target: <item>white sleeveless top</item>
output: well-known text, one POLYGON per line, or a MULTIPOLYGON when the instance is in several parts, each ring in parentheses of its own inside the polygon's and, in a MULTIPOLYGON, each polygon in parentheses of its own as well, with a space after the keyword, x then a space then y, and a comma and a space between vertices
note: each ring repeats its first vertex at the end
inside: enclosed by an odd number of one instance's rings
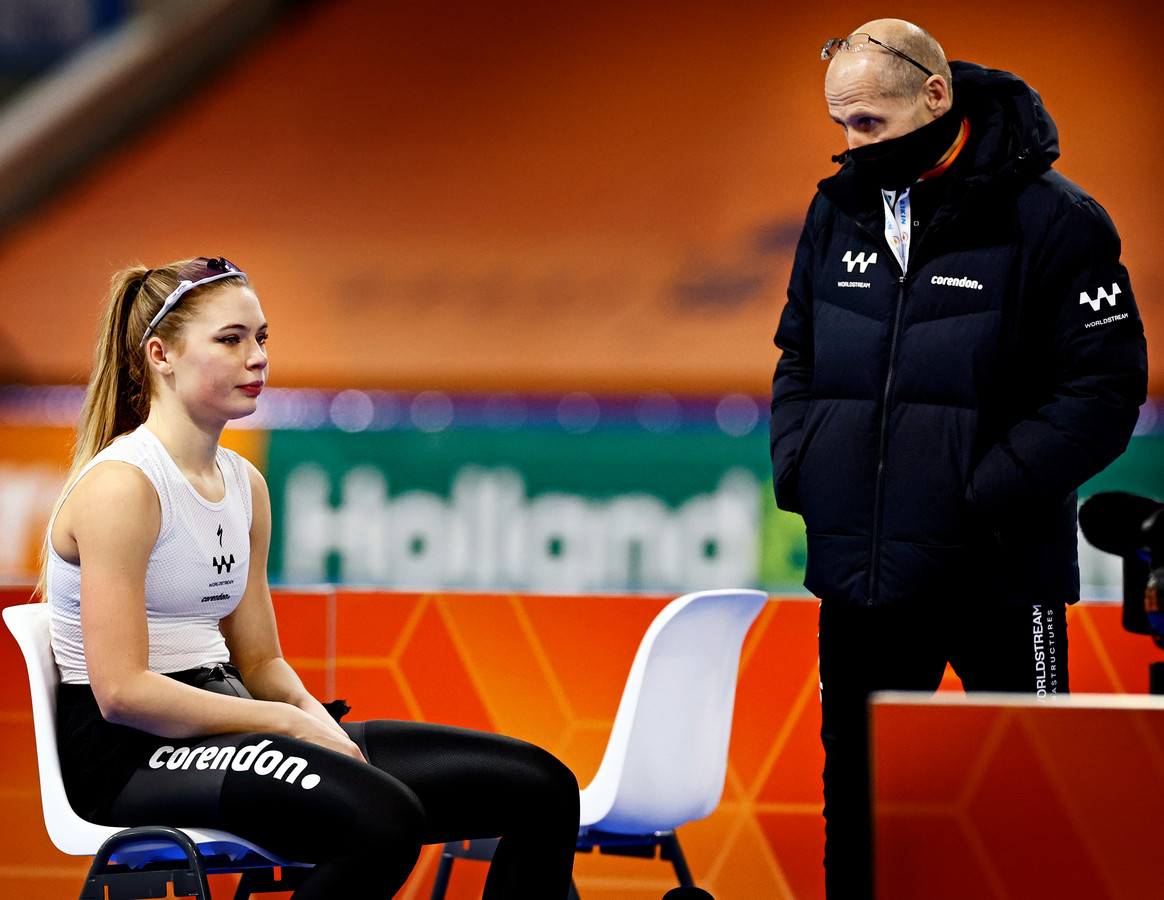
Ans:
MULTIPOLYGON (((157 492, 161 511, 160 531, 147 565, 145 597, 149 637, 149 669, 164 674, 228 661, 229 653, 217 623, 236 608, 246 586, 249 569, 249 537, 252 515, 250 484, 244 460, 236 453, 219 446, 216 461, 225 483, 224 499, 213 503, 203 498, 183 475, 156 436, 143 426, 109 444, 82 470, 77 482, 94 466, 108 460, 126 461, 142 470, 157 492)), ((80 567, 61 558, 48 542, 47 583, 52 648, 64 683, 89 683, 80 623, 80 567)))

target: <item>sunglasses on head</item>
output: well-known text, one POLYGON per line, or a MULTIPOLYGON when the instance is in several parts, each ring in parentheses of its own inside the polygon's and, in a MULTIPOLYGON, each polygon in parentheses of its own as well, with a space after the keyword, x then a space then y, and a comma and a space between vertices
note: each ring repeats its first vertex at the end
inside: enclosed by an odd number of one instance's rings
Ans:
POLYGON ((139 343, 139 347, 144 346, 145 341, 153 334, 161 320, 175 307, 183 295, 196 288, 229 277, 237 277, 247 280, 246 274, 222 256, 212 258, 200 257, 193 260, 182 268, 178 273, 178 285, 166 298, 158 312, 148 325, 139 343))
POLYGON ((903 52, 865 33, 855 33, 846 38, 837 38, 828 40, 823 47, 821 53, 821 60, 830 60, 843 50, 850 52, 859 52, 867 49, 870 44, 878 46, 910 63, 925 73, 926 77, 931 77, 935 74, 931 70, 903 52))

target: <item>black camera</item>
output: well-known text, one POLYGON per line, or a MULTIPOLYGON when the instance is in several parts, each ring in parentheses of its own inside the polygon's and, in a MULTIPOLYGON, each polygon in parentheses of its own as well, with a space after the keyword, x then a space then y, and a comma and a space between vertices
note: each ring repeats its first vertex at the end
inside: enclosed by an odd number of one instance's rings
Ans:
POLYGON ((1123 561, 1123 627, 1130 632, 1152 636, 1157 646, 1164 647, 1164 611, 1160 607, 1164 592, 1164 503, 1152 498, 1123 492, 1101 492, 1092 496, 1081 505, 1079 512, 1079 524, 1085 538, 1100 550, 1120 556, 1123 561))

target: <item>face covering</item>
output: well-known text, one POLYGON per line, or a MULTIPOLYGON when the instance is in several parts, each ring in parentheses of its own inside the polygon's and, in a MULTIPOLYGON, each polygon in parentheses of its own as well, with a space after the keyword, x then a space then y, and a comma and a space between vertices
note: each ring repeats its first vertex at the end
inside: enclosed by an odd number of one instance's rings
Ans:
POLYGON ((956 139, 962 122, 961 114, 947 113, 922 127, 899 137, 850 149, 847 154, 853 161, 856 175, 862 182, 881 189, 900 191, 914 184, 920 176, 934 167, 939 159, 956 139))

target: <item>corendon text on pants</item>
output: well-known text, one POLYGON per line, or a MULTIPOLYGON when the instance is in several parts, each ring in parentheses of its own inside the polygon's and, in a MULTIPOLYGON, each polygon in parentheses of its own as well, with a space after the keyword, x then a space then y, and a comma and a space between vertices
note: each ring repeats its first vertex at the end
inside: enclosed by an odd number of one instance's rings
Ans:
MULTIPOLYGON (((281 751, 274 749, 265 749, 272 741, 265 740, 239 749, 233 746, 215 746, 175 747, 168 745, 160 746, 150 758, 148 764, 152 769, 186 770, 192 767, 198 770, 224 770, 228 768, 240 772, 250 770, 261 776, 270 776, 293 785, 307 767, 307 761, 301 757, 284 755, 281 751)), ((320 775, 308 772, 299 782, 302 788, 310 790, 321 782, 320 775)))

